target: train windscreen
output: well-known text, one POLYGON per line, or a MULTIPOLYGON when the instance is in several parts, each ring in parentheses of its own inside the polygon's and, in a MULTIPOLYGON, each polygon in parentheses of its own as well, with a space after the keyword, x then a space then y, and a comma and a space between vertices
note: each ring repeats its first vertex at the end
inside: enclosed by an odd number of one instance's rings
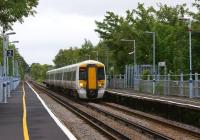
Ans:
POLYGON ((97 70, 97 76, 98 80, 105 80, 105 78, 104 67, 98 67, 97 70))
POLYGON ((83 68, 80 67, 79 72, 79 80, 87 80, 87 69, 85 67, 83 68))

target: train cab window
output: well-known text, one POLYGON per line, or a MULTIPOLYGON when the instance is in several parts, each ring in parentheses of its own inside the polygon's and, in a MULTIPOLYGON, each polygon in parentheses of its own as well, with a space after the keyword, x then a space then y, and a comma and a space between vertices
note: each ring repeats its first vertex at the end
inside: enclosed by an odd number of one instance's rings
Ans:
POLYGON ((79 72, 79 80, 87 80, 87 69, 84 67, 80 67, 79 72))
POLYGON ((98 80, 105 80, 105 78, 104 67, 98 67, 97 70, 97 76, 98 80))

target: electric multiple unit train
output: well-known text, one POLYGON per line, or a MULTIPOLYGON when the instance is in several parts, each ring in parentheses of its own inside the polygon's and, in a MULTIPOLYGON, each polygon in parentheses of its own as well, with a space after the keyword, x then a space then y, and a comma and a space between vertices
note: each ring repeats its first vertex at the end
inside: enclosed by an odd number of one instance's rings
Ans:
POLYGON ((51 70, 46 72, 46 80, 45 82, 48 87, 56 87, 61 88, 65 90, 76 97, 87 99, 103 98, 104 92, 105 92, 106 84, 105 66, 104 64, 97 61, 92 60, 88 60, 76 64, 70 65, 56 69, 51 70))

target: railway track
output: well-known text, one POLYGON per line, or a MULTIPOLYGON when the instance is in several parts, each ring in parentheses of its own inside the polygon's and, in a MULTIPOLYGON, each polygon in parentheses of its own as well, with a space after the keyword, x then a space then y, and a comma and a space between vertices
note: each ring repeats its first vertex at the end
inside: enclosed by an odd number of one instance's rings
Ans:
POLYGON ((99 108, 90 104, 87 104, 85 103, 83 104, 90 108, 97 111, 98 112, 102 113, 108 117, 110 117, 115 120, 119 122, 119 121, 123 123, 124 124, 129 127, 137 130, 141 133, 147 135, 149 135, 151 138, 156 139, 162 139, 171 140, 171 138, 163 134, 157 132, 148 128, 138 124, 131 121, 129 121, 129 120, 114 114, 107 111, 99 108))
POLYGON ((132 115, 137 116, 141 118, 146 118, 144 119, 148 120, 164 125, 162 126, 167 126, 172 128, 178 130, 178 129, 186 133, 189 133, 193 135, 193 136, 200 137, 200 132, 198 130, 194 130, 186 127, 185 129, 184 127, 173 124, 167 121, 164 121, 157 118, 151 117, 148 116, 140 113, 136 111, 130 110, 125 107, 119 107, 118 105, 102 102, 104 103, 98 103, 100 104, 118 111, 125 112, 130 115, 132 115))
MULTIPOLYGON (((41 91, 45 92, 47 94, 52 98, 65 107, 79 116, 88 122, 88 123, 96 128, 109 138, 114 139, 130 139, 130 137, 125 135, 125 134, 111 127, 103 121, 99 120, 90 114, 85 111, 81 110, 81 109, 74 105, 74 101, 71 100, 63 97, 62 95, 59 95, 54 92, 49 90, 45 87, 33 82, 31 82, 35 87, 41 91)), ((96 110, 96 112, 103 114, 107 117, 109 117, 115 120, 115 121, 123 123, 126 126, 132 129, 134 129, 138 131, 144 135, 146 135, 151 138, 155 139, 168 140, 173 138, 167 137, 167 136, 157 132, 138 124, 132 122, 128 120, 116 115, 104 110, 100 109, 89 104, 82 102, 81 104, 80 102, 78 103, 91 109, 96 110)))
POLYGON ((129 140, 129 138, 123 134, 114 129, 110 127, 106 124, 105 123, 100 121, 86 112, 85 112, 81 110, 75 106, 72 105, 71 100, 66 101, 66 97, 64 101, 63 98, 63 96, 59 95, 57 95, 53 92, 49 90, 46 89, 40 85, 36 83, 31 82, 34 86, 35 87, 41 91, 45 92, 49 96, 56 101, 77 115, 82 118, 86 121, 91 125, 98 129, 100 131, 109 138, 111 139, 118 140, 122 139, 127 140, 129 140))

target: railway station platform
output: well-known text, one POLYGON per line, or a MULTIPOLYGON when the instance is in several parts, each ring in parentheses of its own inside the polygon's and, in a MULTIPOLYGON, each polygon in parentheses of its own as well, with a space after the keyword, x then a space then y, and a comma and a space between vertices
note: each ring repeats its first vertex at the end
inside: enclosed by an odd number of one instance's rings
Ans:
POLYGON ((48 108, 36 92, 25 82, 21 82, 19 86, 18 86, 16 90, 12 91, 11 96, 12 97, 8 98, 8 103, 1 103, 0 106, 0 140, 35 140, 60 140, 77 139, 71 133, 48 108))
POLYGON ((134 109, 140 110, 140 111, 154 114, 174 121, 186 124, 193 126, 197 128, 200 128, 200 99, 195 98, 189 99, 191 98, 173 96, 155 95, 144 93, 135 92, 133 89, 107 89, 106 92, 106 96, 108 100, 130 107, 134 109))
POLYGON ((132 89, 107 89, 106 91, 112 94, 118 95, 125 96, 132 98, 139 99, 143 100, 163 103, 165 104, 178 106, 187 108, 192 109, 199 110, 200 112, 200 99, 192 99, 184 97, 172 96, 156 95, 145 93, 141 93, 137 92, 132 89))

